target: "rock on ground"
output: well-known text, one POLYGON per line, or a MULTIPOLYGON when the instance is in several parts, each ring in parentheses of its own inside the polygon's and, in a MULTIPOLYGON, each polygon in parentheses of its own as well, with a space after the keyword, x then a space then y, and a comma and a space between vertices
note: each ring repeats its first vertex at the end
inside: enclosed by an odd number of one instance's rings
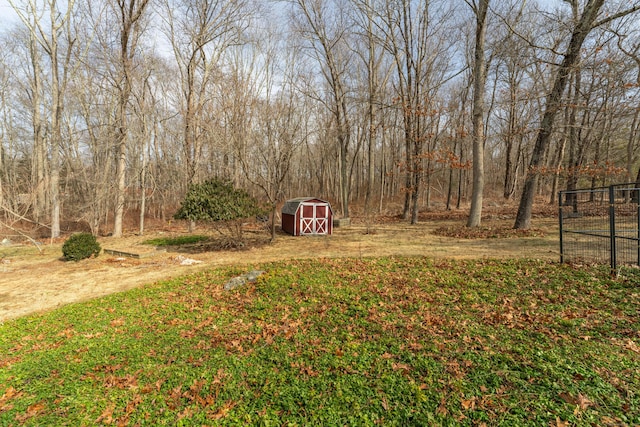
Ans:
POLYGON ((239 276, 234 277, 225 283, 224 288, 226 290, 232 290, 236 288, 244 285, 248 283, 255 283, 257 279, 260 275, 264 274, 266 272, 259 270, 254 270, 239 276))

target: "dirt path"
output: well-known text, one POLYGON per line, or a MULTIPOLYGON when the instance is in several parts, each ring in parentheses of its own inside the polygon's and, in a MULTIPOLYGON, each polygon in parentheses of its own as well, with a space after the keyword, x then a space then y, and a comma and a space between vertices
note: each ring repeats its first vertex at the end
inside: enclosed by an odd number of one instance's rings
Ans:
POLYGON ((130 289, 144 284, 167 279, 222 265, 244 264, 256 266, 266 262, 288 259, 318 257, 358 257, 396 255, 422 255, 437 258, 519 258, 558 259, 557 226, 554 220, 545 220, 535 225, 548 231, 544 237, 470 240, 440 237, 433 234, 434 229, 446 223, 442 222, 427 222, 413 226, 397 223, 377 225, 368 234, 365 225, 354 225, 348 228, 336 229, 331 237, 298 237, 280 236, 274 244, 244 251, 231 251, 190 254, 173 252, 156 252, 140 242, 155 236, 134 236, 121 239, 105 238, 98 240, 103 248, 146 254, 150 256, 141 259, 121 258, 105 254, 97 258, 74 263, 61 261, 61 245, 47 245, 41 255, 33 246, 18 246, 0 247, 0 322, 32 313, 50 310, 63 305, 130 289), (180 255, 203 262, 193 266, 182 266, 176 258, 180 255))

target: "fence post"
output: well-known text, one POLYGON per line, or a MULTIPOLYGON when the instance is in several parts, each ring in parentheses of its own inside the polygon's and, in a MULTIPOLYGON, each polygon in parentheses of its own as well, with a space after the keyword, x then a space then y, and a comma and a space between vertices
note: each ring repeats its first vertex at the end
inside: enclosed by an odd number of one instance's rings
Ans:
POLYGON ((614 187, 612 184, 609 188, 609 212, 610 234, 610 257, 611 269, 612 273, 615 273, 617 266, 616 234, 615 213, 615 204, 614 206, 615 198, 614 187))
MULTIPOLYGON (((563 227, 563 219, 562 196, 562 191, 558 193, 559 218, 559 232, 560 254, 560 264, 564 263, 564 245, 563 236, 564 232, 563 227)), ((640 246, 639 248, 639 263, 640 261, 640 246)))

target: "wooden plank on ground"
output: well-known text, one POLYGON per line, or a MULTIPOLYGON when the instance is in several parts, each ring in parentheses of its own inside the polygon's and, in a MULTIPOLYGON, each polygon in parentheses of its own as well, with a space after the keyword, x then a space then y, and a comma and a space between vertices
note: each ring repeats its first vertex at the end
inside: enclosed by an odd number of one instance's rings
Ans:
POLYGON ((119 250, 111 249, 107 249, 103 249, 104 253, 115 256, 132 258, 139 259, 151 257, 155 255, 160 252, 166 252, 164 251, 153 251, 141 253, 136 253, 119 250))

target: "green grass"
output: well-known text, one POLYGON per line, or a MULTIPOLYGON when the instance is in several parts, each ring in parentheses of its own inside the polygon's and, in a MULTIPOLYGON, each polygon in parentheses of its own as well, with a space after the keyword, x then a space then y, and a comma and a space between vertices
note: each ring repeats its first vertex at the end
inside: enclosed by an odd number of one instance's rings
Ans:
POLYGON ((185 235, 187 236, 169 237, 163 237, 151 239, 146 240, 141 243, 151 245, 162 247, 167 246, 176 246, 188 244, 192 244, 208 240, 210 237, 203 235, 185 235))
POLYGON ((640 417, 640 273, 632 271, 617 280, 610 279, 607 269, 567 266, 538 261, 435 261, 423 258, 382 258, 293 261, 254 266, 268 272, 255 283, 227 293, 221 289, 226 280, 245 271, 237 269, 214 270, 63 308, 45 315, 20 318, 0 325, 0 425, 281 425, 299 426, 308 425, 469 425, 544 426, 639 425, 640 417))

